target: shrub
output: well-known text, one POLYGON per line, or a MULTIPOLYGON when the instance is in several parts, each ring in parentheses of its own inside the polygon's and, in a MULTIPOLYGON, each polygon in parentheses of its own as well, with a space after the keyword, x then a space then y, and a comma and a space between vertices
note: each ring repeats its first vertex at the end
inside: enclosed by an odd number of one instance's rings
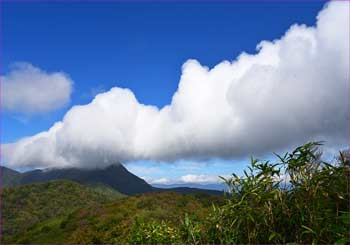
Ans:
POLYGON ((220 244, 239 243, 350 243, 349 223, 350 216, 349 209, 349 191, 350 175, 349 152, 341 152, 334 163, 327 163, 321 159, 321 153, 318 149, 320 142, 310 142, 283 156, 277 155, 278 161, 273 163, 252 158, 250 166, 244 172, 244 176, 240 177, 235 174, 230 178, 224 179, 230 192, 226 196, 226 203, 221 206, 213 206, 212 212, 208 214, 207 219, 195 222, 186 214, 179 227, 174 228, 164 221, 145 223, 136 222, 130 239, 130 243, 150 243, 157 244, 188 243, 192 244, 207 243, 220 244))
POLYGON ((318 150, 319 142, 311 142, 299 147, 291 153, 281 156, 277 155, 279 160, 276 164, 251 158, 251 165, 241 178, 233 173, 232 178, 224 179, 229 188, 231 194, 227 199, 227 203, 222 207, 214 208, 210 219, 208 231, 208 242, 213 243, 326 243, 341 241, 349 241, 349 230, 345 228, 348 223, 349 211, 349 156, 342 152, 334 165, 321 160, 321 154, 318 150))
POLYGON ((129 243, 134 244, 172 244, 181 242, 178 231, 174 228, 169 225, 164 221, 158 222, 154 222, 154 221, 146 223, 139 221, 137 218, 130 234, 129 243))

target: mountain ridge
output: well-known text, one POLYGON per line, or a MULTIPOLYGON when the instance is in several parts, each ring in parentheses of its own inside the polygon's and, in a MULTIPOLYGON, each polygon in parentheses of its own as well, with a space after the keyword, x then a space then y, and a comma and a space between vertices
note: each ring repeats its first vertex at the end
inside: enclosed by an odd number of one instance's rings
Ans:
POLYGON ((189 187, 161 188, 155 187, 149 184, 143 179, 129 172, 121 163, 117 162, 103 168, 92 168, 86 169, 73 167, 69 168, 36 169, 22 173, 10 169, 6 167, 1 166, 1 170, 2 176, 6 181, 2 183, 5 186, 14 186, 40 182, 45 182, 55 180, 70 180, 89 187, 98 186, 102 185, 108 188, 111 188, 125 195, 133 195, 157 191, 171 191, 183 194, 196 193, 206 193, 212 195, 222 195, 222 191, 202 189, 189 187))

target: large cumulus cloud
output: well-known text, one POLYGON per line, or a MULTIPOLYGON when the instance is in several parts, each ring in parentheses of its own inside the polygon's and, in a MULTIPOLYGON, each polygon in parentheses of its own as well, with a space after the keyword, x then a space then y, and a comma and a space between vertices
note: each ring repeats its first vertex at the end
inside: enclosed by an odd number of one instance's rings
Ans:
POLYGON ((338 144, 344 144, 349 137, 349 2, 331 2, 318 14, 316 26, 294 25, 278 40, 270 41, 263 41, 257 45, 257 54, 252 55, 243 53, 232 62, 223 61, 212 69, 202 66, 197 60, 189 60, 183 65, 181 77, 178 88, 169 105, 161 108, 139 103, 132 92, 128 89, 114 88, 105 93, 98 94, 90 104, 72 107, 62 120, 47 131, 34 136, 22 139, 12 144, 3 145, 3 151, 6 163, 11 166, 88 166, 104 166, 112 162, 146 159, 166 161, 170 160, 195 158, 199 159, 215 157, 227 158, 267 152, 314 139, 326 140, 338 144))

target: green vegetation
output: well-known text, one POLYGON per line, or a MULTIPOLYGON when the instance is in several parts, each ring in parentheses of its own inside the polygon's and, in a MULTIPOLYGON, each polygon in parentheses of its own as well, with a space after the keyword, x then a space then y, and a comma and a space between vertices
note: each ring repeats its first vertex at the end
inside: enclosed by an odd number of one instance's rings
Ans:
MULTIPOLYGON (((98 243, 106 243, 110 244, 131 242, 139 224, 147 224, 152 223, 156 224, 163 222, 169 224, 169 226, 174 227, 178 225, 182 217, 187 213, 191 213, 191 218, 198 220, 204 219, 208 212, 210 207, 202 204, 199 199, 192 195, 185 195, 169 192, 160 192, 156 193, 151 193, 135 196, 120 200, 111 204, 103 205, 97 210, 89 210, 85 209, 77 211, 66 220, 65 230, 69 235, 68 243, 81 243, 85 244, 98 243), (81 220, 84 220, 83 225, 81 220)), ((205 198, 212 198, 209 195, 205 198)), ((217 200, 217 197, 211 200, 217 200)))
POLYGON ((226 182, 230 188, 232 196, 223 207, 215 210, 210 223, 211 227, 208 230, 210 242, 221 243, 329 243, 349 241, 349 177, 350 171, 349 156, 342 153, 336 164, 332 165, 321 160, 321 154, 317 149, 320 143, 309 143, 282 157, 277 155, 280 160, 276 163, 251 159, 251 166, 243 178, 235 175, 226 182), (288 185, 286 178, 290 179, 288 185))
POLYGON ((53 241, 55 241, 55 243, 64 243, 65 239, 65 235, 63 231, 60 227, 64 219, 64 217, 60 217, 56 218, 50 219, 47 221, 42 222, 28 229, 27 230, 24 234, 22 233, 18 236, 13 239, 17 243, 31 243, 35 244, 40 243, 49 243, 53 241))
MULTIPOLYGON (((148 244, 177 244, 280 243, 337 243, 342 244, 350 242, 350 221, 349 203, 350 165, 348 152, 341 152, 332 164, 321 160, 321 154, 318 150, 319 143, 312 142, 282 156, 277 155, 277 161, 273 162, 251 159, 251 164, 241 177, 234 174, 228 179, 223 179, 231 190, 224 196, 212 196, 204 194, 195 194, 184 195, 171 192, 154 192, 111 201, 107 198, 108 203, 92 202, 93 208, 77 203, 73 207, 82 207, 71 212, 60 212, 50 200, 54 196, 42 191, 39 196, 47 201, 29 205, 31 199, 25 196, 33 190, 24 190, 16 195, 23 198, 11 200, 20 202, 10 208, 10 191, 4 192, 5 202, 8 206, 3 213, 7 216, 4 221, 6 234, 10 234, 8 229, 22 223, 36 224, 21 232, 14 230, 12 234, 17 234, 4 241, 14 243, 65 243, 86 244, 111 243, 148 244), (42 209, 49 209, 41 215, 36 214, 42 209), (26 205, 20 204, 25 199, 26 205), (32 220, 41 220, 33 223, 32 220)), ((57 206, 73 210, 68 201, 57 206)), ((61 189, 54 194, 67 193, 61 189)), ((73 198, 75 194, 64 198, 73 198)))
POLYGON ((101 183, 88 183, 90 184, 86 184, 86 186, 91 188, 97 192, 101 193, 102 194, 110 196, 110 197, 119 198, 127 197, 127 195, 121 193, 115 189, 111 188, 111 187, 101 183))
POLYGON ((273 163, 252 159, 250 166, 243 177, 233 174, 231 179, 224 179, 230 190, 230 194, 226 199, 226 204, 219 206, 214 206, 206 219, 200 221, 190 220, 186 215, 181 226, 172 226, 168 223, 148 224, 138 224, 137 236, 130 243, 191 243, 195 244, 204 243, 226 244, 237 243, 344 243, 350 242, 349 219, 349 194, 350 172, 349 154, 344 152, 340 154, 335 164, 330 164, 321 160, 321 153, 317 150, 320 143, 309 143, 283 156, 277 156, 280 161, 273 163))
POLYGON ((66 215, 80 207, 88 207, 99 204, 108 202, 114 200, 115 196, 108 195, 98 192, 74 182, 63 180, 59 181, 52 181, 48 182, 31 184, 15 187, 7 187, 2 190, 2 216, 3 222, 2 231, 4 242, 12 242, 21 238, 21 234, 39 223, 45 221, 62 216, 66 215))
POLYGON ((187 213, 191 213, 190 217, 194 220, 204 220, 211 207, 211 203, 215 203, 219 205, 224 202, 223 197, 211 196, 204 194, 188 195, 184 195, 171 192, 154 192, 121 199, 112 202, 108 204, 97 205, 92 208, 82 208, 71 213, 63 217, 55 218, 37 224, 8 242, 19 243, 63 243, 86 244, 97 244, 127 243, 137 238, 138 225, 151 224, 166 223, 168 227, 174 227, 180 224, 181 220, 187 213))

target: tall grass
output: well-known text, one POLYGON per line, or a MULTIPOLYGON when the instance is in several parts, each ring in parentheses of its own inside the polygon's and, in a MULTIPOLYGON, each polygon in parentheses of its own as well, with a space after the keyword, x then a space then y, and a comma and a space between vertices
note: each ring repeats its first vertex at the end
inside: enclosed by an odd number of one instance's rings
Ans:
POLYGON ((335 243, 341 244, 350 242, 350 228, 349 195, 350 171, 349 152, 340 152, 334 163, 329 163, 322 160, 318 142, 311 142, 297 148, 293 152, 282 155, 276 155, 277 161, 273 163, 252 158, 250 166, 244 172, 244 176, 238 176, 233 173, 231 178, 226 179, 222 178, 228 186, 229 192, 226 196, 226 203, 221 206, 214 206, 211 212, 205 220, 193 221, 186 215, 177 227, 172 227, 164 222, 160 223, 144 224, 137 223, 130 235, 130 243, 183 243, 194 244, 213 243, 217 244, 244 243, 335 243))

